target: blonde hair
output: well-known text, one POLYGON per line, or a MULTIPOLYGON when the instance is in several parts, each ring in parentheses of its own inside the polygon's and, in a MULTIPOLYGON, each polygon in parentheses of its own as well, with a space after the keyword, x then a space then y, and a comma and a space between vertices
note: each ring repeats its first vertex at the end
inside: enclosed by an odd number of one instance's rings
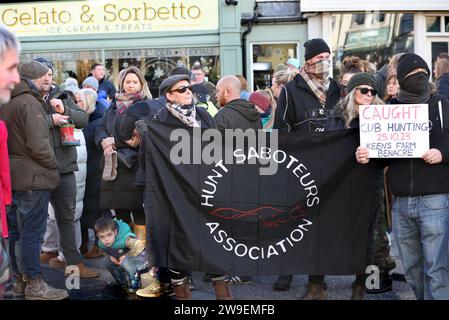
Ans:
POLYGON ((96 106, 96 102, 98 97, 97 93, 90 89, 85 88, 87 89, 81 89, 75 93, 75 95, 79 95, 80 98, 83 103, 84 107, 84 111, 89 115, 93 113, 95 110, 96 106))
POLYGON ((288 82, 292 80, 299 72, 297 69, 293 70, 287 69, 289 70, 282 70, 278 71, 275 73, 273 75, 274 82, 278 85, 284 85, 288 82))
POLYGON ((445 58, 440 58, 440 57, 436 60, 435 65, 435 77, 437 81, 443 74, 449 73, 449 59, 445 58))
POLYGON ((394 74, 398 73, 397 72, 397 67, 399 59, 406 53, 399 53, 394 55, 393 55, 389 62, 389 73, 394 74))
POLYGON ((120 71, 119 76, 119 92, 123 92, 123 88, 125 79, 127 75, 131 73, 135 74, 138 78, 141 85, 141 88, 140 93, 142 94, 144 99, 149 99, 153 98, 148 87, 147 81, 145 79, 141 71, 137 67, 133 66, 127 68, 120 71))
MULTIPOLYGON (((336 109, 342 112, 345 122, 345 128, 350 128, 351 121, 359 117, 359 105, 355 101, 355 92, 357 87, 355 87, 337 104, 336 109)), ((373 97, 371 104, 376 105, 385 104, 377 95, 373 97)))
POLYGON ((239 74, 235 75, 239 80, 241 85, 241 91, 248 91, 248 83, 244 76, 239 74))

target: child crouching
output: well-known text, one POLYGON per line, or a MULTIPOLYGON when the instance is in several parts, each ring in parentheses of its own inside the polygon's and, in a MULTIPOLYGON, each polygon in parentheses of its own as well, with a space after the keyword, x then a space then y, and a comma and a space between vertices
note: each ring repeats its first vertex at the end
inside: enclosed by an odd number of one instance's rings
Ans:
POLYGON ((107 217, 102 217, 96 221, 94 228, 99 240, 99 246, 110 259, 106 259, 105 267, 112 275, 118 284, 130 294, 134 293, 140 288, 140 280, 139 273, 148 268, 148 265, 145 248, 145 241, 137 239, 135 235, 131 232, 130 227, 125 222, 107 217))

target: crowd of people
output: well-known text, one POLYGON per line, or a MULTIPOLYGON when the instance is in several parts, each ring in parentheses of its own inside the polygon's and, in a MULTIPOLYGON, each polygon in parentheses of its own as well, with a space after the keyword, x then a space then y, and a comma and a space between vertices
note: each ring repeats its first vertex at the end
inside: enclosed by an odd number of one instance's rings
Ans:
MULTIPOLYGON (((175 67, 160 85, 158 97, 152 97, 142 70, 134 65, 120 71, 117 90, 106 78, 104 64, 93 63, 88 77, 80 84, 70 77, 59 87, 53 81, 54 65, 43 57, 19 63, 20 44, 14 35, 0 27, 0 218, 2 244, 0 250, 0 299, 9 285, 15 297, 31 300, 60 300, 69 297, 68 290, 50 287, 42 278, 41 263, 48 263, 50 267, 64 269, 65 276, 70 276, 75 268, 83 279, 99 277, 98 271, 85 266, 83 259, 105 258, 105 267, 116 281, 110 285, 119 287, 129 294, 150 297, 172 294, 179 300, 191 298, 190 270, 161 268, 152 260, 150 235, 147 231, 150 212, 143 206, 145 199, 145 172, 142 167, 141 138, 138 120, 149 119, 179 126, 225 129, 277 130, 295 135, 316 132, 359 128, 358 106, 364 105, 424 103, 429 105, 430 149, 419 159, 390 159, 386 162, 373 160, 380 167, 374 190, 380 199, 367 257, 367 265, 377 265, 380 271, 380 287, 373 289, 365 288, 366 274, 357 274, 352 287, 352 299, 359 300, 367 293, 374 294, 392 290, 392 271, 397 266, 389 253, 386 199, 392 195, 392 227, 407 280, 418 299, 449 299, 449 107, 449 54, 440 54, 434 66, 435 84, 430 83, 431 72, 424 59, 413 53, 397 53, 379 70, 371 63, 354 56, 344 58, 338 80, 331 77, 330 48, 323 39, 312 39, 304 43, 304 66, 294 57, 274 68, 271 87, 251 92, 243 75, 223 75, 216 85, 205 80, 205 72, 199 64, 189 69, 182 65, 175 67), (89 229, 95 233, 94 243, 90 244, 89 229)), ((249 276, 205 274, 204 280, 212 282, 218 300, 233 300, 230 283, 252 283, 249 276)), ((304 300, 322 300, 326 298, 325 274, 310 275, 304 300)), ((282 291, 289 290, 294 275, 279 275, 272 289, 282 291)), ((355 152, 357 161, 363 165, 370 161, 367 149, 360 147, 355 152)))

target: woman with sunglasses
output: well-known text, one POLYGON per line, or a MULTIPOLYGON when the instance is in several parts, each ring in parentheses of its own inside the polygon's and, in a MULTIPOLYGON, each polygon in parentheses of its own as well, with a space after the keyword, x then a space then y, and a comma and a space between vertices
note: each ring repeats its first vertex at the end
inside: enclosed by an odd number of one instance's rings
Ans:
MULTIPOLYGON (((206 129, 216 127, 214 120, 205 108, 197 108, 194 101, 189 76, 184 74, 179 75, 173 75, 164 80, 159 87, 159 93, 167 99, 165 106, 158 111, 154 116, 153 120, 178 126, 198 127, 206 129)), ((171 282, 175 293, 175 298, 179 300, 186 300, 191 299, 191 295, 188 278, 188 274, 187 270, 170 269, 171 282)), ((225 276, 221 275, 211 275, 212 280, 216 295, 217 300, 230 300, 232 297, 229 286, 225 276)), ((145 163, 144 156, 141 152, 139 160, 141 163, 145 163)), ((138 121, 138 132, 140 129, 138 121)), ((147 211, 146 214, 152 214, 147 211)))
POLYGON ((112 177, 106 181, 101 181, 100 209, 114 209, 117 219, 121 219, 132 226, 138 238, 145 240, 145 217, 143 209, 143 195, 142 188, 135 185, 136 173, 138 169, 137 156, 137 147, 139 143, 139 138, 136 134, 127 140, 124 140, 121 133, 122 123, 125 116, 131 106, 136 103, 143 100, 152 98, 150 91, 142 73, 138 68, 133 66, 121 71, 119 75, 119 90, 116 94, 111 106, 106 112, 99 127, 97 128, 95 138, 97 145, 103 149, 104 158, 113 156, 116 152, 118 160, 116 178, 112 177))
MULTIPOLYGON (((351 77, 347 85, 347 94, 337 105, 332 113, 327 119, 325 131, 351 129, 359 127, 359 105, 383 104, 382 100, 377 97, 377 88, 375 79, 370 73, 357 73, 351 77)), ((309 281, 306 295, 304 296, 304 300, 316 300, 325 299, 326 284, 324 281, 325 275, 309 275, 309 281)), ((363 273, 357 275, 352 287, 352 300, 359 300, 363 299, 365 291, 365 283, 366 275, 363 273)), ((378 189, 380 190, 384 184, 381 178, 381 169, 378 189)), ((370 257, 373 253, 368 252, 367 257, 367 266, 370 257)))

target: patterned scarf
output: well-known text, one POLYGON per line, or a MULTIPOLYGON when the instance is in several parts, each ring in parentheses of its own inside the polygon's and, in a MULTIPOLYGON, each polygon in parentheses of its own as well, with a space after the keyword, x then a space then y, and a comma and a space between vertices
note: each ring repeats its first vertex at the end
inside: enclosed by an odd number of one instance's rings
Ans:
POLYGON ((166 106, 169 112, 175 117, 183 123, 190 127, 201 127, 196 119, 196 108, 194 104, 190 105, 186 105, 182 106, 175 103, 166 102, 166 106))
POLYGON ((136 102, 141 100, 143 99, 143 95, 140 91, 135 93, 117 93, 115 99, 116 97, 116 103, 117 109, 120 114, 124 113, 128 108, 136 102))
POLYGON ((330 85, 329 68, 329 64, 328 60, 321 60, 311 65, 307 63, 299 70, 299 72, 306 82, 312 91, 316 96, 319 100, 321 105, 324 106, 326 102, 326 94, 328 90, 330 85))

